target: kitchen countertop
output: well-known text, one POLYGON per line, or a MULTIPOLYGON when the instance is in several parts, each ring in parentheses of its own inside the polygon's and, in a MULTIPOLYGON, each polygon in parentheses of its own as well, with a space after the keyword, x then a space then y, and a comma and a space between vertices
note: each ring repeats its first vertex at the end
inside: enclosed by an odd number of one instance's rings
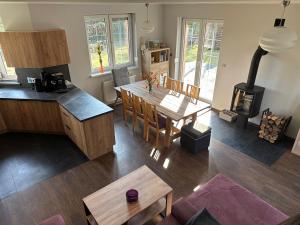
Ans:
POLYGON ((76 87, 70 88, 67 93, 44 92, 37 92, 29 88, 22 87, 18 86, 7 85, 7 86, 0 87, 0 100, 19 100, 50 101, 56 101, 68 111, 76 118, 81 122, 113 111, 113 109, 97 99, 87 93, 76 87))

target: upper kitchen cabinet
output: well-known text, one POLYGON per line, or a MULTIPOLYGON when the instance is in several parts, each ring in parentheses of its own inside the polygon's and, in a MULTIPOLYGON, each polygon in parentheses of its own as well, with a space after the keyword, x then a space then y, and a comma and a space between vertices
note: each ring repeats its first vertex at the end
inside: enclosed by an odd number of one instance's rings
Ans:
POLYGON ((65 31, 60 29, 55 30, 22 32, 0 32, 0 41, 1 47, 3 51, 6 62, 9 67, 24 68, 43 68, 56 66, 60 65, 69 64, 70 60, 68 49, 67 41, 65 31))

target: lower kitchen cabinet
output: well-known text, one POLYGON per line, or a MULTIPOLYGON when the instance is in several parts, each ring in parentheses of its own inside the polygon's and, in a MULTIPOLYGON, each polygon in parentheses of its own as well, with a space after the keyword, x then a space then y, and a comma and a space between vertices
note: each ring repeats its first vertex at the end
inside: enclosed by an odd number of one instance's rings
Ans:
POLYGON ((0 111, 0 134, 5 133, 7 130, 7 128, 2 115, 0 111))
POLYGON ((113 151, 113 146, 115 143, 114 129, 113 116, 113 112, 109 112, 83 121, 80 121, 76 118, 62 106, 55 101, 9 100, 0 100, 0 134, 10 131, 17 132, 51 133, 60 134, 66 134, 79 148, 89 159, 94 159, 111 151, 113 151))
POLYGON ((62 119, 65 131, 65 132, 73 141, 85 154, 89 159, 93 159, 98 157, 113 150, 112 147, 115 143, 114 129, 113 122, 113 112, 98 116, 82 122, 78 120, 62 106, 60 106, 62 119))
MULTIPOLYGON (((62 125, 59 106, 57 102, 31 101, 9 100, 0 100, 0 112, 4 121, 6 125, 7 130, 18 132, 29 132, 50 133, 54 133, 61 134, 65 132, 62 125)), ((0 121, 1 124, 1 118, 0 121)))

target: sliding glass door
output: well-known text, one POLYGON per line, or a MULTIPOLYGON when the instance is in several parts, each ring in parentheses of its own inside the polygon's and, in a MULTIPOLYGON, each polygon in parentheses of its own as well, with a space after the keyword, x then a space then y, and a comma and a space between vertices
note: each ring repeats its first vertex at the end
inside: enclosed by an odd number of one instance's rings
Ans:
POLYGON ((193 84, 200 86, 200 97, 208 102, 211 102, 213 98, 214 89, 217 72, 220 51, 220 47, 223 31, 223 21, 216 20, 218 21, 195 19, 182 19, 181 46, 181 58, 180 63, 181 73, 179 77, 186 83, 193 84))
POLYGON ((214 89, 216 79, 219 57, 221 40, 223 32, 223 22, 217 21, 207 21, 206 23, 205 34, 203 44, 202 61, 201 65, 200 80, 200 96, 204 99, 209 100, 207 101, 212 101, 213 97, 214 89))
POLYGON ((183 47, 182 68, 183 80, 185 84, 194 84, 197 64, 198 59, 199 41, 201 30, 201 25, 202 25, 200 20, 184 20, 183 35, 183 47))

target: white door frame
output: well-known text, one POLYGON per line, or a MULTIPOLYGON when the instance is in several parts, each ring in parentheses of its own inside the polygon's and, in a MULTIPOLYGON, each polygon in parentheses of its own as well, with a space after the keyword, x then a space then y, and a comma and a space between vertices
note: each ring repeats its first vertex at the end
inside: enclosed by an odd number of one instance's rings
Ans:
POLYGON ((179 73, 179 80, 183 80, 184 70, 183 61, 184 63, 185 45, 185 37, 186 27, 186 23, 191 21, 198 22, 199 22, 200 26, 200 30, 198 38, 198 46, 196 64, 195 74, 194 85, 200 86, 200 76, 202 64, 202 54, 204 39, 205 30, 206 24, 206 20, 202 19, 198 19, 182 18, 181 27, 181 39, 180 52, 180 56, 179 73))

